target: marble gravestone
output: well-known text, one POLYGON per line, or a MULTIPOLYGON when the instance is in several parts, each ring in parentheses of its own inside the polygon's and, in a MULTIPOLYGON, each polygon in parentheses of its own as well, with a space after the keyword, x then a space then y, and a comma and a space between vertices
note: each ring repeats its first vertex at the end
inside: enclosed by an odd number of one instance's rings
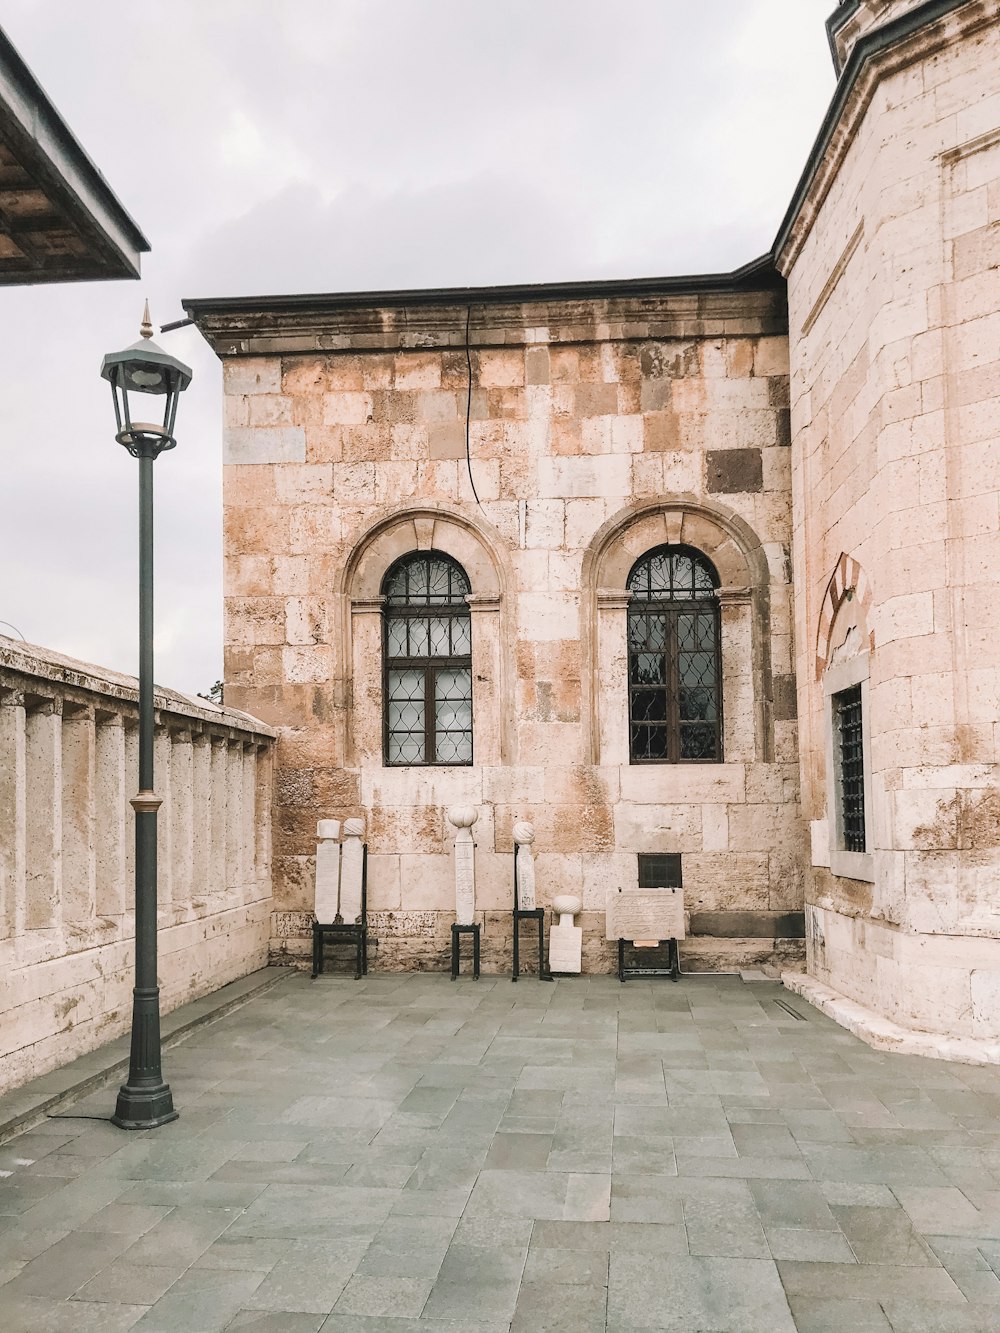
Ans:
POLYGON ((536 910, 536 893, 535 870, 532 847, 535 836, 534 827, 530 822, 525 821, 516 823, 513 828, 513 839, 516 846, 515 856, 516 860, 517 899, 515 906, 518 910, 536 910))
POLYGON ((356 924, 361 920, 364 865, 364 819, 352 818, 344 821, 343 828, 342 859, 340 889, 340 916, 345 924, 356 924))
POLYGON ((339 840, 341 825, 339 820, 323 819, 317 823, 317 847, 316 856, 314 914, 317 921, 322 924, 333 924, 337 920, 339 908, 341 850, 339 840))
POLYGON ((452 807, 447 812, 448 821, 456 828, 455 852, 456 925, 474 925, 475 903, 475 848, 471 828, 478 818, 478 811, 473 807, 452 807))
POLYGON ((552 907, 559 917, 558 923, 549 931, 549 970, 554 973, 580 974, 582 970, 582 928, 574 925, 574 916, 582 910, 582 900, 576 895, 558 895, 553 899, 552 907))

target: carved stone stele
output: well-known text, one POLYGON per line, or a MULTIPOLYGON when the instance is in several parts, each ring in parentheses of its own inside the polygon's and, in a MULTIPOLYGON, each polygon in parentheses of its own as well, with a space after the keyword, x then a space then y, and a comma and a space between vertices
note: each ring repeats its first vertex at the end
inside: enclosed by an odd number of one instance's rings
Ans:
POLYGON ((314 910, 317 921, 324 924, 334 924, 339 911, 340 868, 340 849, 339 838, 341 825, 339 820, 323 819, 317 823, 317 839, 314 910))
POLYGON ((362 894, 364 859, 364 842, 365 824, 363 819, 352 818, 344 821, 343 832, 340 898, 340 914, 345 924, 355 924, 360 920, 362 909, 362 894))
POLYGON ((455 873, 456 923, 460 925, 470 925, 474 924, 475 902, 475 849, 471 829, 478 818, 478 811, 472 806, 455 806, 446 811, 448 820, 456 829, 455 846, 455 873))
POLYGON ((536 906, 536 885, 534 860, 531 846, 535 837, 534 826, 529 822, 525 821, 516 823, 513 829, 513 838, 516 845, 517 893, 518 900, 516 905, 519 910, 534 910, 536 906))

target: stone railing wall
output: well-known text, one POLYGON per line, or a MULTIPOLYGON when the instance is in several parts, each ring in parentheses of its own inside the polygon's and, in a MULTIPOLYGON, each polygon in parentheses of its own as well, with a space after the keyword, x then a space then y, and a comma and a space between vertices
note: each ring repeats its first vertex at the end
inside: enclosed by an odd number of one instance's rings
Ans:
MULTIPOLYGON (((138 694, 135 680, 0 636, 0 1091, 16 1086, 123 1033, 130 1021, 134 957, 134 817, 129 802, 138 786, 138 694)), ((156 688, 155 787, 163 802, 158 819, 159 978, 164 1012, 266 964, 271 904, 270 806, 273 730, 245 714, 156 688)))

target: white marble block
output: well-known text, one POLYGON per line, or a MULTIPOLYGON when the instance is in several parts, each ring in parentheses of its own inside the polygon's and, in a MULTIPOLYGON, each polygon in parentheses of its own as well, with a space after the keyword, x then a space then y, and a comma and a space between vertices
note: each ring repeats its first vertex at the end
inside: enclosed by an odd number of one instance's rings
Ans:
POLYGON ((358 818, 344 820, 343 832, 340 898, 340 914, 345 924, 354 924, 360 921, 362 910, 362 894, 364 859, 364 820, 358 818))
POLYGON ((528 822, 518 822, 513 829, 513 838, 516 845, 517 898, 516 907, 520 910, 534 910, 536 906, 536 891, 535 870, 532 849, 535 834, 533 825, 528 822))
POLYGON ((574 895, 559 895, 553 899, 552 907, 559 917, 558 923, 549 931, 549 968, 551 972, 578 974, 582 972, 582 928, 574 925, 574 916, 582 910, 582 900, 574 895))
POLYGON ((447 818, 456 829, 455 854, 456 922, 460 925, 474 925, 475 901, 475 849, 471 829, 478 818, 478 811, 472 806, 451 807, 447 812, 447 818))
POLYGON ((314 911, 317 921, 323 924, 331 924, 335 922, 339 909, 340 869, 340 820, 318 820, 317 829, 317 838, 314 911))

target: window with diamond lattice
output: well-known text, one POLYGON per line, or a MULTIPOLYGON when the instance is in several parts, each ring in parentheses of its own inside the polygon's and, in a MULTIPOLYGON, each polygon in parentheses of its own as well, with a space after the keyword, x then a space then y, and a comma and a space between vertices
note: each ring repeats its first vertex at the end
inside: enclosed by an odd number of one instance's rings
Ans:
POLYGON ((632 569, 627 585, 631 595, 628 613, 630 759, 632 763, 722 762, 722 713, 720 617, 717 595, 719 579, 711 563, 696 550, 682 546, 663 546, 644 555, 632 569))
POLYGON ((383 581, 384 755, 387 766, 472 764, 471 618, 466 596, 472 591, 464 570, 449 557, 437 552, 418 552, 403 557, 392 565, 383 581))

